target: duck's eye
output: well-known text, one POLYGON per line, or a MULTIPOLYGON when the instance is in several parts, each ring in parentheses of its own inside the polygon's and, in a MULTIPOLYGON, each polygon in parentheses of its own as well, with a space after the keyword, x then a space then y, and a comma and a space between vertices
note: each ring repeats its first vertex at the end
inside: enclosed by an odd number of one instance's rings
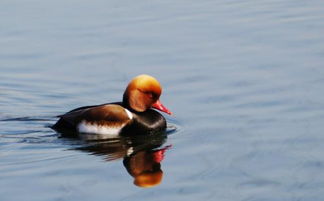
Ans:
POLYGON ((152 93, 148 92, 146 93, 149 98, 153 99, 154 97, 154 95, 152 93))
POLYGON ((143 91, 139 90, 151 99, 156 99, 157 95, 151 92, 150 92, 143 91))
POLYGON ((145 94, 151 99, 156 99, 157 96, 155 96, 157 95, 151 92, 146 92, 145 94))

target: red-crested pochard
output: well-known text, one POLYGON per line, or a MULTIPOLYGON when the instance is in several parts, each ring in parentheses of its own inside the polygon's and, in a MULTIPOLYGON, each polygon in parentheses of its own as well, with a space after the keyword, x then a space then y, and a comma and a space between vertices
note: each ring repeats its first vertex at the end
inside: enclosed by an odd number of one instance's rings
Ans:
POLYGON ((58 131, 64 131, 69 130, 76 131, 80 133, 107 134, 115 135, 122 134, 143 134, 162 131, 166 130, 166 120, 160 113, 152 109, 153 108, 169 114, 172 114, 159 100, 162 90, 160 83, 153 77, 148 75, 147 75, 139 75, 132 80, 128 85, 123 95, 123 100, 124 101, 99 105, 79 107, 64 114, 57 117, 61 118, 51 127, 58 131))

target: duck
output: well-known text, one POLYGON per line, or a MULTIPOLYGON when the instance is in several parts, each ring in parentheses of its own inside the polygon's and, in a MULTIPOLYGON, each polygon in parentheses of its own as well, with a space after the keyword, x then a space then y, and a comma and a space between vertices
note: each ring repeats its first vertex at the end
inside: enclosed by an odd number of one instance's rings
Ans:
POLYGON ((161 103, 160 98, 162 91, 162 86, 157 80, 157 79, 149 75, 143 74, 137 76, 130 81, 123 94, 123 98, 121 102, 108 103, 97 105, 79 107, 59 116, 58 121, 51 128, 59 132, 72 131, 79 134, 82 133, 91 134, 110 135, 114 136, 123 135, 133 135, 157 133, 165 131, 167 126, 166 120, 163 115, 157 111, 161 111, 169 115, 173 113, 161 103))

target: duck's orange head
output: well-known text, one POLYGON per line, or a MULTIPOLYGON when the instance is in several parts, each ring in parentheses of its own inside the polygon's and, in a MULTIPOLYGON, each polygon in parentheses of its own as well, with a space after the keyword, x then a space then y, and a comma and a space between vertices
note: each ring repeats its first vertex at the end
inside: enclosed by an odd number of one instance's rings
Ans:
POLYGON ((159 98, 162 92, 162 88, 160 84, 154 77, 147 75, 140 75, 136 77, 128 84, 128 85, 124 93, 123 98, 123 103, 125 104, 132 109, 138 112, 143 112, 152 107, 168 114, 172 113, 164 106, 162 104, 159 100, 159 98))

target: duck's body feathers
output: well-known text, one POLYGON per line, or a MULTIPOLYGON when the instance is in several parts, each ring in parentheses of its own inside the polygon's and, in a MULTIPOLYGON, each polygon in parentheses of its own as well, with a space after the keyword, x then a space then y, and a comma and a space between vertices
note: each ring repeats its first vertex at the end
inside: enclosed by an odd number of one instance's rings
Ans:
POLYGON ((117 134, 143 134, 162 131, 166 129, 166 120, 161 114, 154 110, 150 109, 143 112, 139 112, 131 111, 123 107, 122 103, 116 102, 118 103, 111 103, 99 105, 89 106, 80 107, 70 111, 65 114, 59 116, 60 118, 58 122, 51 127, 59 131, 67 130, 71 130, 82 133, 112 134, 114 135, 117 134))

